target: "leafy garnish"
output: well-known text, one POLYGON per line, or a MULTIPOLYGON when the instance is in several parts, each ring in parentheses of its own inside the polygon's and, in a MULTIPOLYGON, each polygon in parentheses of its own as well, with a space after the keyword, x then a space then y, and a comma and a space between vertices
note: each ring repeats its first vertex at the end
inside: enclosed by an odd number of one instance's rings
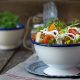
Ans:
POLYGON ((46 21, 45 28, 46 28, 52 24, 53 20, 52 18, 51 21, 50 19, 47 23, 46 21))
POLYGON ((0 28, 16 28, 16 24, 19 23, 19 17, 14 14, 10 12, 1 12, 0 15, 0 28))
POLYGON ((40 26, 37 28, 38 33, 39 31, 44 29, 44 27, 40 26))
POLYGON ((68 32, 68 30, 66 26, 65 28, 60 30, 60 34, 63 34, 68 32))
POLYGON ((80 42, 80 35, 78 38, 78 42, 80 42))
POLYGON ((73 21, 69 24, 70 27, 74 27, 80 24, 80 20, 78 19, 77 19, 73 21))
POLYGON ((56 42, 55 38, 54 40, 50 40, 49 39, 48 44, 55 44, 56 42))
POLYGON ((64 26, 65 24, 61 21, 58 19, 59 20, 55 21, 55 25, 58 29, 58 27, 63 28, 64 28, 64 26))
POLYGON ((62 22, 57 18, 56 19, 52 18, 52 19, 48 21, 45 25, 46 29, 48 27, 53 23, 55 23, 55 25, 57 28, 61 27, 59 28, 64 28, 65 24, 62 22))
POLYGON ((71 39, 69 44, 73 44, 74 43, 73 40, 72 41, 71 39))

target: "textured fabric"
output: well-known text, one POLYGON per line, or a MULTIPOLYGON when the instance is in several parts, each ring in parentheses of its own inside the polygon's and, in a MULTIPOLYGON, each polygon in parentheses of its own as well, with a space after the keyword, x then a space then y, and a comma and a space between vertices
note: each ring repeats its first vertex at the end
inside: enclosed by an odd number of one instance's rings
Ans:
MULTIPOLYGON (((0 75, 0 80, 72 80, 74 79, 70 79, 64 78, 66 79, 62 78, 64 79, 60 78, 50 78, 42 77, 34 75, 31 74, 24 70, 26 69, 24 68, 25 66, 26 65, 34 61, 38 60, 38 58, 36 54, 34 53, 32 56, 25 61, 19 64, 8 71, 4 74, 2 75, 0 75)), ((76 80, 78 80, 77 78, 76 80)), ((79 80, 80 80, 80 79, 79 78, 79 80)))

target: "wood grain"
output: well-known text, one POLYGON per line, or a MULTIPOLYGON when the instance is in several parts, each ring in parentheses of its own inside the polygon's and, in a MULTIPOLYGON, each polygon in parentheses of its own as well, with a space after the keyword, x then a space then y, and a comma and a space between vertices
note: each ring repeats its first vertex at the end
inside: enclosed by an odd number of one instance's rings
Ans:
POLYGON ((10 59, 13 55, 14 51, 4 51, 0 50, 0 73, 2 70, 7 64, 10 59))
POLYGON ((15 66, 21 62, 25 61, 28 57, 32 55, 33 53, 27 50, 22 47, 23 48, 21 48, 16 52, 15 53, 15 54, 11 59, 7 65, 6 65, 4 69, 1 73, 2 74, 6 72, 8 70, 15 66))

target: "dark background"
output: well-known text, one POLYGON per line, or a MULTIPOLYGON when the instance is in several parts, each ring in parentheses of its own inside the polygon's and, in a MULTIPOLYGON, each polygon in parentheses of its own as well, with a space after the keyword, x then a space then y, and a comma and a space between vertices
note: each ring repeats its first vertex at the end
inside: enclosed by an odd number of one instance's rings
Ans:
MULTIPOLYGON (((43 4, 49 1, 52 1, 50 0, 0 0, 0 12, 5 11, 10 11, 20 16, 21 21, 25 24, 26 24, 28 17, 32 16, 38 13, 41 13, 43 9, 43 4)), ((76 18, 80 18, 80 0, 53 0, 57 6, 59 17, 61 19, 67 22, 68 22, 73 19, 76 18)))

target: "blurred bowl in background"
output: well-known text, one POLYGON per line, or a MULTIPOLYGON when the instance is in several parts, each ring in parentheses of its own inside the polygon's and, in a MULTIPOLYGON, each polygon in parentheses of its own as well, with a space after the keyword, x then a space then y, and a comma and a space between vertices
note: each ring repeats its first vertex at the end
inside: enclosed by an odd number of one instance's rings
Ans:
POLYGON ((22 24, 18 24, 17 23, 16 28, 0 28, 0 49, 5 50, 10 49, 14 49, 20 46, 21 43, 23 38, 24 30, 24 25, 22 24))

